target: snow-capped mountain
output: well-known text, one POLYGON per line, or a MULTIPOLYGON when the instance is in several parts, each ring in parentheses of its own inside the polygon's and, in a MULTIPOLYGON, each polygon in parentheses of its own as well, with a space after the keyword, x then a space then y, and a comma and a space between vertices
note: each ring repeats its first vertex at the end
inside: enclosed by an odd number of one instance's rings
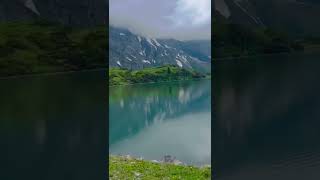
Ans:
POLYGON ((154 67, 169 64, 176 65, 182 68, 191 69, 204 72, 209 72, 211 69, 211 44, 209 40, 197 41, 180 41, 172 39, 157 39, 140 36, 129 31, 130 30, 109 26, 109 67, 119 67, 131 69, 141 69, 147 67, 154 67))
POLYGON ((320 31, 320 21, 315 20, 315 17, 320 17, 320 5, 319 1, 313 0, 215 0, 214 4, 216 13, 228 20, 229 22, 257 27, 268 27, 282 31, 287 32, 294 35, 305 34, 314 34, 318 35, 320 31))

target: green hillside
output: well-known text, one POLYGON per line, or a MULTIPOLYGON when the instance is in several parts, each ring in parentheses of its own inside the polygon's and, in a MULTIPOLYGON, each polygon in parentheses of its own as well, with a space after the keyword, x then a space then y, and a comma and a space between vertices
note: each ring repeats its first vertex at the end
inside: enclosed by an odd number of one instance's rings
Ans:
POLYGON ((80 29, 63 26, 42 21, 37 21, 35 22, 22 22, 0 23, 0 76, 7 76, 40 73, 60 72, 65 71, 73 71, 106 67, 106 54, 107 44, 106 27, 100 27, 89 29, 80 29))
POLYGON ((125 85, 139 83, 161 82, 168 81, 187 80, 200 78, 204 78, 206 76, 199 73, 180 68, 176 66, 170 65, 166 65, 168 66, 157 67, 147 68, 140 70, 131 71, 131 70, 117 68, 113 68, 109 69, 109 84, 110 86, 119 85, 125 85))
POLYGON ((299 41, 289 37, 286 32, 275 31, 269 28, 255 28, 242 25, 229 23, 214 19, 212 27, 213 31, 213 58, 235 57, 246 56, 250 56, 262 54, 287 53, 300 51, 304 51, 304 45, 302 41, 299 41))

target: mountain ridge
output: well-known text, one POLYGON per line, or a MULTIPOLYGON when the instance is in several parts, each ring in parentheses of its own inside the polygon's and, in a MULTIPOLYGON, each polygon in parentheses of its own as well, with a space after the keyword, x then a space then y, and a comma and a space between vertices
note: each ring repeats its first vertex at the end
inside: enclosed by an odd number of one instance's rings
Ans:
POLYGON ((173 39, 164 39, 150 38, 135 34, 128 30, 128 29, 109 26, 109 67, 118 67, 130 69, 142 69, 146 67, 153 67, 165 65, 175 65, 183 68, 206 72, 211 71, 211 44, 210 40, 188 41, 181 41, 173 39))

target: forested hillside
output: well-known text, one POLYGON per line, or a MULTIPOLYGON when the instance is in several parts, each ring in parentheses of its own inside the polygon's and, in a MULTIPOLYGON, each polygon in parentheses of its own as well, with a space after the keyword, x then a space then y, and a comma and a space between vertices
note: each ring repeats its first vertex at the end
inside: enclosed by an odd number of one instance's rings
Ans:
POLYGON ((50 23, 43 21, 36 21, 32 22, 24 22, 2 23, 0 25, 0 76, 6 76, 27 74, 56 72, 69 71, 89 69, 106 67, 107 36, 105 27, 85 28, 66 27, 58 24, 50 23))

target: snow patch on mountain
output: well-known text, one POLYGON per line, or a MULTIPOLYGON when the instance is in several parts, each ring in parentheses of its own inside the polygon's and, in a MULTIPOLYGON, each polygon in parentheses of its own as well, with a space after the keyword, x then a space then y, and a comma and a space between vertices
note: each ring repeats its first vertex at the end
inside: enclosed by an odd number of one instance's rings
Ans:
POLYGON ((182 59, 185 63, 188 62, 187 58, 185 56, 181 56, 182 59))
POLYGON ((128 57, 126 57, 127 60, 131 61, 133 60, 128 57))
POLYGON ((143 63, 146 63, 151 64, 150 61, 146 60, 142 60, 143 63))
POLYGON ((156 49, 157 49, 157 46, 152 43, 152 39, 148 38, 146 38, 147 42, 156 49))
POLYGON ((151 39, 155 42, 156 46, 162 47, 161 46, 161 44, 155 39, 151 39))
POLYGON ((164 46, 167 48, 171 48, 171 47, 165 44, 164 46))
POLYGON ((141 41, 141 37, 139 36, 137 36, 137 38, 140 44, 141 41))
POLYGON ((177 66, 178 65, 181 69, 183 66, 183 65, 180 61, 176 59, 177 66))

